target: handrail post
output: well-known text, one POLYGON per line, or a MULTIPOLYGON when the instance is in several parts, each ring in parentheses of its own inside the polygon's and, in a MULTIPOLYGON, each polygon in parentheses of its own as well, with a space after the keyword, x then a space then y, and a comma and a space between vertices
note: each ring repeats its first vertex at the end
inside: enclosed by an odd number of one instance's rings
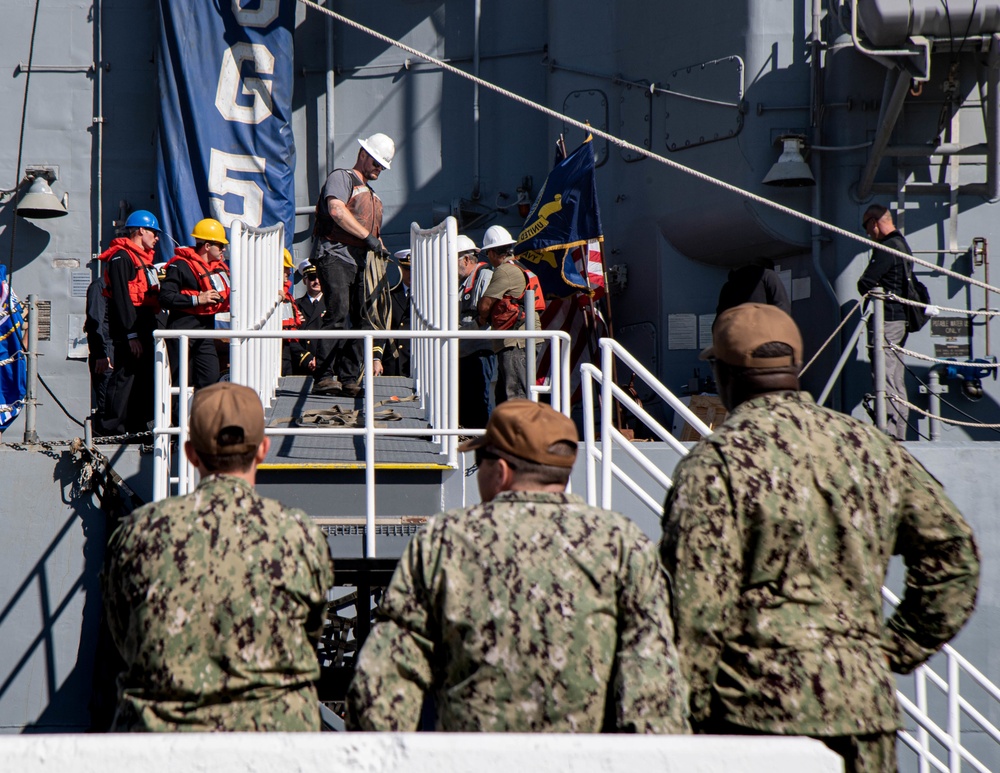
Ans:
POLYGON ((614 353, 610 343, 602 339, 601 344, 602 353, 601 416, 601 463, 602 477, 601 508, 610 509, 612 500, 612 448, 613 440, 611 431, 613 414, 612 410, 613 394, 612 390, 613 376, 614 353))
MULTIPOLYGON (((171 405, 168 362, 165 339, 154 337, 154 400, 155 406, 154 429, 154 454, 153 465, 154 501, 160 501, 168 496, 169 490, 170 458, 169 460, 170 436, 161 432, 171 425, 171 405)), ((183 438, 178 444, 179 449, 183 444, 183 438)))
POLYGON ((929 397, 928 402, 930 416, 928 423, 930 441, 939 441, 941 432, 939 418, 941 414, 941 403, 940 394, 948 388, 942 389, 940 381, 940 372, 938 368, 934 367, 928 373, 928 385, 927 389, 929 397))
POLYGON ((885 373, 885 339, 884 292, 881 288, 877 288, 877 292, 872 295, 874 306, 874 329, 872 339, 872 360, 875 395, 876 425, 879 430, 885 431, 887 427, 887 415, 885 373))
POLYGON ((365 557, 370 558, 376 557, 375 488, 375 452, 374 407, 373 348, 374 333, 367 331, 364 335, 364 381, 365 443, 366 508, 365 519, 366 528, 365 541, 365 557))
MULTIPOLYGON (((538 402, 538 393, 536 389, 536 339, 525 339, 526 351, 526 372, 525 376, 527 389, 527 395, 530 400, 538 402)), ((526 289, 524 301, 525 317, 525 330, 532 331, 536 330, 534 309, 535 293, 533 289, 526 289)))
MULTIPOLYGON (((182 447, 187 436, 189 413, 189 405, 187 397, 189 372, 189 338, 185 335, 181 335, 178 339, 178 360, 179 364, 178 387, 178 408, 180 433, 178 447, 182 447)), ((190 477, 192 470, 190 463, 187 459, 185 454, 179 454, 178 466, 179 478, 177 495, 184 495, 190 493, 190 477)))
POLYGON ((960 688, 960 671, 956 658, 949 652, 946 657, 948 680, 948 734, 953 744, 949 750, 949 765, 951 773, 961 773, 961 727, 960 688))
POLYGON ((596 481, 594 415, 593 406, 593 379, 589 367, 585 366, 581 368, 581 386, 583 417, 584 445, 586 469, 587 503, 591 506, 597 506, 596 481))

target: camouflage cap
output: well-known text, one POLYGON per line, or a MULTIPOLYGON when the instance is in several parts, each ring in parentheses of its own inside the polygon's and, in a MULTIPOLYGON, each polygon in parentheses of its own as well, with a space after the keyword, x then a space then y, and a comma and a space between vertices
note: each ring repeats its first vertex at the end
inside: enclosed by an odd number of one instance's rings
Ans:
POLYGON ((485 434, 465 442, 457 448, 461 451, 473 450, 489 446, 497 450, 535 463, 560 467, 572 467, 576 456, 561 456, 550 453, 548 448, 561 440, 577 445, 579 437, 575 424, 570 418, 545 405, 522 399, 514 399, 503 402, 493 410, 488 421, 485 434))
POLYGON ((256 393, 248 387, 228 382, 220 382, 196 391, 192 401, 189 425, 191 441, 196 451, 213 455, 246 453, 257 449, 264 437, 264 419, 262 403, 256 393), (227 429, 236 430, 236 442, 220 444, 220 434, 227 429))
POLYGON ((713 344, 700 353, 700 360, 716 359, 736 367, 753 368, 775 368, 799 365, 802 361, 803 345, 800 331, 792 318, 776 306, 757 303, 745 303, 726 310, 717 317, 713 325, 713 344), (793 349, 792 357, 754 357, 753 352, 762 345, 771 342, 785 343, 793 349))

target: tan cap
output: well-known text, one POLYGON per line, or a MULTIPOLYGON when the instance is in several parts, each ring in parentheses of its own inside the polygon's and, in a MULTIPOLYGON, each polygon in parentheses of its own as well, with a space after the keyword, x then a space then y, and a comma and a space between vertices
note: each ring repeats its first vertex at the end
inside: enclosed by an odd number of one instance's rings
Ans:
POLYGON ((547 449, 559 440, 577 444, 579 437, 575 424, 570 418, 545 405, 522 399, 504 401, 492 411, 485 434, 461 444, 457 450, 466 451, 487 447, 539 464, 571 468, 575 461, 575 456, 563 456, 552 454, 547 449))
POLYGON ((196 391, 192 401, 189 425, 191 442, 198 452, 216 455, 221 454, 238 454, 256 450, 264 438, 264 417, 262 404, 256 393, 248 387, 228 382, 221 382, 196 391), (242 441, 232 444, 220 445, 219 438, 221 431, 230 428, 242 430, 242 441))
POLYGON ((718 316, 713 325, 713 345, 705 349, 700 355, 701 360, 716 359, 736 367, 753 368, 774 368, 801 365, 803 348, 801 333, 793 319, 776 306, 756 303, 746 303, 727 309, 718 316), (785 343, 793 349, 793 355, 780 357, 755 357, 751 354, 762 345, 771 342, 785 343))

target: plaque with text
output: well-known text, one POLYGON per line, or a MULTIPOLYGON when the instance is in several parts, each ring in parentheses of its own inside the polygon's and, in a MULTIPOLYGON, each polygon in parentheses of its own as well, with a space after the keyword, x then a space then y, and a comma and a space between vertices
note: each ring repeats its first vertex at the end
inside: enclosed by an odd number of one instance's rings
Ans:
POLYGON ((934 344, 935 358, 942 359, 954 358, 959 359, 967 359, 971 357, 970 346, 966 344, 934 344))
POLYGON ((951 338, 968 337, 970 330, 970 320, 966 317, 931 317, 930 322, 932 336, 951 338))

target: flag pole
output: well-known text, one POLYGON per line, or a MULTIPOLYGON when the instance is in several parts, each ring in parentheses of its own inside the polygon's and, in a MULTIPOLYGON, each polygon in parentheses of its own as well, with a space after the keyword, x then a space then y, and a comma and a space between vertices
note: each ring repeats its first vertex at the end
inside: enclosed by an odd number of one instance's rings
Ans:
MULTIPOLYGON (((608 336, 613 340, 615 340, 610 288, 607 277, 607 270, 604 247, 604 241, 600 239, 599 243, 601 256, 601 264, 605 290, 604 298, 607 311, 607 320, 608 336)), ((618 430, 624 434, 622 423, 622 411, 620 401, 615 400, 615 418, 618 430)), ((614 383, 618 384, 617 367, 617 358, 613 358, 611 363, 612 371, 612 378, 614 383)), ((588 287, 589 285, 589 271, 587 275, 588 287)))

